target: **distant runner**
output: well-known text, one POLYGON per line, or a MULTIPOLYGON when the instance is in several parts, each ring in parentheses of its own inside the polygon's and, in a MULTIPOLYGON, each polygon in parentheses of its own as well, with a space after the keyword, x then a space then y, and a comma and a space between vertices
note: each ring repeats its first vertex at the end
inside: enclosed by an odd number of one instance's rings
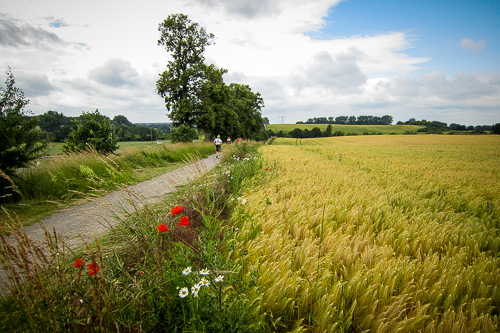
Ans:
POLYGON ((221 148, 222 140, 220 139, 220 135, 218 135, 216 139, 214 141, 216 148, 217 155, 216 158, 219 159, 220 159, 221 148))

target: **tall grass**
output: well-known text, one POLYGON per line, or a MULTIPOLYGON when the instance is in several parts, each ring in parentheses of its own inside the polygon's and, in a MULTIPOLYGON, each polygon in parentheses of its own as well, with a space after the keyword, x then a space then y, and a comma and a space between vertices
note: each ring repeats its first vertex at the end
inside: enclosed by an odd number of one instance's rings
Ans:
POLYGON ((266 173, 253 179, 244 196, 249 204, 232 219, 244 221, 238 235, 240 246, 248 250, 248 270, 259 277, 252 298, 261 299, 260 310, 275 319, 276 331, 349 332, 493 332, 499 331, 500 283, 500 239, 499 228, 500 184, 499 161, 500 141, 498 137, 391 137, 319 138, 320 145, 266 146, 264 152, 266 173))
POLYGON ((234 240, 235 227, 229 224, 230 215, 244 205, 238 199, 243 181, 261 171, 261 162, 253 145, 241 144, 225 148, 223 164, 160 204, 147 206, 124 220, 105 237, 75 252, 67 248, 55 232, 47 231, 44 243, 39 245, 28 237, 16 219, 12 218, 2 231, 13 235, 10 240, 0 233, 0 261, 9 278, 0 301, 0 331, 25 332, 195 332, 261 332, 266 329, 264 320, 256 312, 255 300, 248 299, 247 293, 255 286, 254 278, 245 276, 246 255, 234 240), (182 212, 172 216, 172 206, 183 206, 182 212), (188 225, 179 223, 186 217, 190 220, 188 225), (188 294, 181 298, 184 288, 188 288, 188 294), (194 295, 194 287, 199 289, 194 295))
MULTIPOLYGON (((213 145, 203 143, 196 145, 192 144, 160 145, 141 147, 130 147, 122 149, 118 155, 101 155, 90 149, 84 152, 62 155, 39 161, 36 166, 20 170, 11 177, 21 192, 24 200, 56 200, 80 197, 84 194, 98 191, 115 189, 117 184, 130 184, 137 181, 132 171, 139 169, 164 166, 174 162, 183 162, 189 154, 197 151, 203 158, 214 152, 213 145)), ((20 200, 20 196, 14 196, 10 201, 20 200)), ((9 197, 3 199, 8 202, 9 197)))

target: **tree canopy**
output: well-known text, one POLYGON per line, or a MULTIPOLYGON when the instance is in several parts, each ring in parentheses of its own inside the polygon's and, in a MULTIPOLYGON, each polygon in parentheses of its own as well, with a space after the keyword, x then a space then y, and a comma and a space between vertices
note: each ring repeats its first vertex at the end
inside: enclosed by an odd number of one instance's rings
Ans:
MULTIPOLYGON (((161 34, 158 44, 164 46, 171 55, 173 60, 168 61, 167 68, 157 81, 157 93, 164 98, 168 112, 167 115, 176 127, 187 126, 203 131, 207 141, 212 140, 216 135, 238 137, 251 138, 263 129, 263 120, 261 114, 261 110, 264 105, 262 97, 259 93, 253 93, 248 85, 232 83, 228 87, 223 80, 223 75, 227 73, 226 69, 204 64, 204 52, 206 47, 212 44, 215 35, 208 33, 196 23, 191 22, 185 14, 175 14, 170 16, 158 26, 161 34)), ((190 138, 187 128, 183 128, 181 132, 185 134, 178 138, 190 138)))
POLYGON ((0 86, 0 169, 7 174, 11 173, 15 168, 23 167, 30 163, 46 146, 47 142, 40 142, 40 132, 37 127, 38 117, 31 117, 32 112, 24 110, 25 106, 29 104, 29 100, 24 97, 24 93, 22 89, 15 87, 15 78, 9 66, 7 73, 7 78, 5 82, 5 88, 0 86))
POLYGON ((167 68, 161 75, 157 82, 157 91, 165 100, 166 106, 169 112, 168 116, 173 122, 174 126, 185 124, 191 126, 196 124, 195 113, 199 103, 198 92, 201 88, 204 76, 204 53, 206 46, 211 44, 214 36, 208 33, 196 23, 192 23, 185 14, 174 14, 168 16, 168 18, 159 24, 160 38, 157 45, 162 45, 171 55, 174 60, 168 61, 167 68))

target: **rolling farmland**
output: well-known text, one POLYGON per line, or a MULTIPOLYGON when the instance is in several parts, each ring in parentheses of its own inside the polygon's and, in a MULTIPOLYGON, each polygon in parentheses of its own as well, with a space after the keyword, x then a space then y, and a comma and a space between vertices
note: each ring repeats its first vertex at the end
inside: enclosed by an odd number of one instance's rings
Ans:
POLYGON ((499 330, 500 284, 500 136, 371 136, 324 138, 303 141, 298 146, 296 139, 278 139, 270 146, 263 147, 266 171, 262 179, 255 180, 243 196, 248 202, 245 211, 234 217, 241 225, 239 239, 241 248, 248 252, 246 259, 248 276, 256 279, 257 287, 251 297, 260 300, 261 312, 269 311, 275 319, 278 331, 345 332, 495 332, 499 330))
MULTIPOLYGON (((425 126, 413 125, 344 125, 332 124, 332 128, 333 132, 337 131, 341 131, 345 133, 355 133, 360 135, 366 132, 371 133, 381 133, 385 135, 393 133, 402 134, 407 131, 412 132, 410 131, 416 132, 418 129, 426 127, 425 126)), ((315 126, 321 129, 321 131, 325 131, 328 125, 329 124, 270 124, 266 127, 276 133, 282 130, 286 133, 291 131, 296 128, 312 130, 315 126)))

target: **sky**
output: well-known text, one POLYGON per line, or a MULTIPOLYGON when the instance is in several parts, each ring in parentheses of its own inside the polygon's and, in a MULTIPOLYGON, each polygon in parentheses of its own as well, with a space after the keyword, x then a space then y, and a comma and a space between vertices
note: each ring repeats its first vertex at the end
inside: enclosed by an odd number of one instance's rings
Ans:
POLYGON ((156 82, 171 58, 168 52, 157 43, 159 36, 158 25, 171 14, 183 13, 215 36, 215 44, 208 46, 205 52, 206 63, 229 70, 224 79, 226 83, 246 84, 262 95, 265 105, 261 113, 272 123, 294 123, 316 117, 327 117, 371 115, 375 116, 392 115, 395 123, 413 118, 469 125, 491 125, 500 122, 500 0, 458 0, 442 1, 418 0, 212 0, 88 0, 84 2, 71 0, 0 0, 0 66, 2 87, 9 66, 16 79, 16 86, 23 90, 30 103, 27 108, 37 115, 52 109, 67 116, 78 116, 83 112, 98 109, 100 113, 112 118, 122 114, 134 123, 169 122, 164 101, 156 92, 156 82))

